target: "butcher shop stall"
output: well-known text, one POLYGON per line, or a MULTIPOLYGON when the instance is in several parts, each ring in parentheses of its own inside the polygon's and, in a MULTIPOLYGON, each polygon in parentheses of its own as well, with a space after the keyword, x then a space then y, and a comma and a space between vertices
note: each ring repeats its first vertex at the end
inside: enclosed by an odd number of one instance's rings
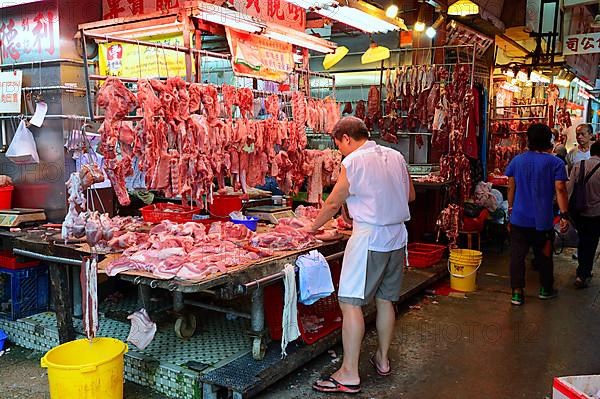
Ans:
MULTIPOLYGON (((478 76, 475 59, 484 49, 472 44, 453 43, 449 46, 394 51, 388 62, 371 61, 381 83, 367 87, 364 99, 343 73, 331 73, 311 63, 339 58, 344 51, 338 43, 305 33, 307 16, 322 21, 321 10, 308 12, 293 1, 273 15, 261 2, 234 1, 228 8, 205 2, 178 2, 175 8, 150 6, 120 7, 121 2, 104 2, 102 15, 70 10, 65 2, 45 2, 11 9, 7 23, 33 13, 54 37, 45 37, 39 60, 26 52, 21 60, 2 64, 2 78, 18 85, 25 101, 3 117, 4 165, 14 182, 1 192, 13 193, 0 214, 0 325, 12 343, 45 352, 40 365, 48 369, 51 397, 74 397, 74 390, 94 389, 86 397, 121 397, 121 376, 173 398, 217 398, 225 391, 237 398, 252 396, 337 343, 340 339, 341 315, 335 294, 346 242, 353 227, 342 217, 330 221, 314 236, 301 229, 312 222, 340 172, 341 154, 335 149, 329 133, 341 116, 352 112, 366 121, 376 138, 402 150, 425 189, 435 188, 446 205, 442 226, 450 226, 471 184, 463 137, 452 136, 466 130, 478 76), (324 273, 324 285, 308 291, 306 274, 311 267, 324 273), (438 162, 440 175, 430 174, 438 162)), ((445 243, 428 252, 410 251, 401 300, 407 298, 447 275, 447 264, 441 260, 445 243)), ((359 33, 388 33, 398 38, 404 22, 358 3, 351 11, 328 16, 336 27, 359 33)), ((437 214, 415 207, 411 228, 418 232, 421 220, 434 225, 437 214)), ((16 37, 24 43, 31 31, 22 29, 16 37)), ((446 233, 453 244, 457 235, 446 233)))

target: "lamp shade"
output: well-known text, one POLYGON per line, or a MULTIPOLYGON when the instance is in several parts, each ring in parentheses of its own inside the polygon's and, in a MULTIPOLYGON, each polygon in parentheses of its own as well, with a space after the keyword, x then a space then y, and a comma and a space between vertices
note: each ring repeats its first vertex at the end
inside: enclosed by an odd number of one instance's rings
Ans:
POLYGON ((342 46, 338 46, 340 47, 337 47, 334 53, 326 54, 323 60, 323 65, 324 69, 328 70, 329 69, 339 62, 349 51, 348 47, 342 46))
POLYGON ((364 64, 375 62, 387 59, 390 57, 390 50, 386 47, 382 46, 378 46, 376 43, 372 43, 365 53, 361 57, 361 63, 364 64))
POLYGON ((471 0, 459 0, 454 3, 448 7, 448 12, 447 10, 448 15, 461 16, 474 15, 479 13, 479 6, 471 0))

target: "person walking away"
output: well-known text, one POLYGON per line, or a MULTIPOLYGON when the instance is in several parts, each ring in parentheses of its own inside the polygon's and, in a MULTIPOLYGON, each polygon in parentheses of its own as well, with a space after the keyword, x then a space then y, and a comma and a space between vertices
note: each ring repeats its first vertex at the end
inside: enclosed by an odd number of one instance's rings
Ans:
POLYGON ((349 116, 341 119, 334 128, 332 133, 335 143, 344 157, 339 178, 313 224, 305 229, 314 233, 335 215, 345 201, 353 223, 352 235, 347 244, 344 255, 338 293, 339 304, 343 315, 342 337, 344 354, 341 367, 333 374, 315 381, 313 389, 322 392, 360 393, 359 361, 361 344, 365 329, 362 307, 375 300, 377 310, 376 325, 378 337, 378 349, 370 360, 376 372, 383 377, 391 374, 392 369, 388 356, 388 351, 392 340, 395 321, 393 302, 399 299, 404 268, 407 239, 407 231, 404 223, 410 219, 408 203, 415 198, 414 188, 403 155, 393 149, 381 146, 368 139, 368 131, 363 121, 355 117, 349 116))
POLYGON ((511 301, 512 305, 522 305, 524 301, 525 275, 525 259, 530 248, 533 247, 535 263, 540 273, 540 288, 538 298, 543 299, 550 299, 557 296, 554 284, 552 251, 553 235, 553 201, 555 193, 561 215, 560 226, 562 232, 568 229, 568 203, 566 183, 567 177, 563 162, 558 158, 550 154, 552 133, 549 127, 543 124, 532 124, 527 131, 528 150, 514 158, 509 164, 505 173, 509 178, 508 196, 509 214, 509 227, 511 244, 510 271, 512 294, 511 301))
MULTIPOLYGON (((585 188, 586 196, 585 195, 586 204, 585 209, 575 219, 575 224, 578 231, 579 240, 578 245, 578 267, 576 273, 575 286, 578 288, 584 288, 588 286, 592 275, 593 264, 600 236, 600 171, 597 170, 600 163, 600 142, 596 141, 590 147, 590 159, 583 162, 584 174, 586 178, 585 188)), ((577 163, 572 169, 567 187, 570 198, 574 190, 575 183, 580 174, 581 163, 577 163)))
POLYGON ((593 128, 591 124, 579 124, 576 129, 576 139, 578 144, 573 148, 569 151, 566 158, 569 172, 573 169, 574 165, 578 163, 583 160, 588 160, 590 157, 590 148, 593 136, 593 128))
MULTIPOLYGON (((576 164, 583 160, 588 160, 590 157, 590 147, 593 136, 593 128, 591 124, 579 124, 576 129, 576 138, 578 145, 569 151, 566 158, 567 162, 567 171, 570 173, 575 164, 576 164)), ((571 255, 574 260, 578 260, 578 249, 571 255)))

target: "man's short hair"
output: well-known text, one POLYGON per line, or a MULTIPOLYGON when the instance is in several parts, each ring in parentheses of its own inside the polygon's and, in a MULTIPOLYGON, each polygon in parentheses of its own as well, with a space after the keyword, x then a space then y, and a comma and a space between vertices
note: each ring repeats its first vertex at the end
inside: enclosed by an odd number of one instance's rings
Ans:
POLYGON ((339 120, 334 127, 332 131, 332 135, 335 139, 340 140, 345 133, 350 137, 355 140, 360 140, 367 139, 369 136, 368 130, 363 120, 353 116, 346 116, 339 120))
POLYGON ((590 156, 600 156, 600 141, 594 141, 590 147, 590 156))
POLYGON ((550 127, 544 124, 539 123, 533 124, 528 128, 527 133, 528 148, 532 151, 546 151, 553 148, 552 139, 553 135, 550 127))
POLYGON ((581 123, 583 124, 579 124, 576 129, 579 129, 581 127, 585 127, 587 131, 590 135, 593 135, 594 131, 593 126, 591 124, 587 123, 581 123))

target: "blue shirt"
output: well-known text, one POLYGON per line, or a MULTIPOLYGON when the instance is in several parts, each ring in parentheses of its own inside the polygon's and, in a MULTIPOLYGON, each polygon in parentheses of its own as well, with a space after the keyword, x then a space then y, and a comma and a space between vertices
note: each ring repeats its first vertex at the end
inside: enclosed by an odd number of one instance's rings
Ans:
POLYGON ((567 181, 568 179, 563 161, 551 154, 532 151, 528 151, 515 157, 509 164, 505 172, 506 176, 514 177, 515 183, 515 194, 510 222, 518 227, 535 228, 539 231, 551 230, 553 226, 553 204, 555 189, 555 181, 567 181))

